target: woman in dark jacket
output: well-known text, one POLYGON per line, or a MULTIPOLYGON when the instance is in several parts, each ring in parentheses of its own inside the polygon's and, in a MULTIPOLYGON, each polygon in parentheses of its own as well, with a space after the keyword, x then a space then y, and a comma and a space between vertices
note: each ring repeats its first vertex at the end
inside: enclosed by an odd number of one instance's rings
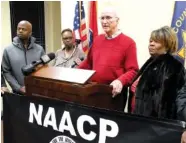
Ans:
POLYGON ((136 89, 135 94, 136 95, 135 102, 135 106, 134 113, 146 116, 151 116, 161 118, 177 119, 177 114, 176 99, 178 90, 183 86, 184 82, 184 76, 185 74, 183 65, 171 55, 176 52, 178 43, 176 34, 170 27, 166 26, 152 32, 149 43, 149 52, 151 56, 142 67, 137 75, 135 79, 139 79, 136 89))

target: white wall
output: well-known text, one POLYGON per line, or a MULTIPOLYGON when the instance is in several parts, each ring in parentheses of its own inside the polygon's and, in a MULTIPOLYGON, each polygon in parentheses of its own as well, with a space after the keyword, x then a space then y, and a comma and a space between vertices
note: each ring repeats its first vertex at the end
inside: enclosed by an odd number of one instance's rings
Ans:
POLYGON ((11 42, 11 29, 10 14, 9 1, 2 1, 1 4, 1 46, 0 50, 1 48, 0 52, 1 50, 0 58, 1 56, 0 60, 1 62, 2 58, 2 55, 4 48, 10 44, 11 42))
MULTIPOLYGON (((144 62, 149 58, 148 48, 148 44, 149 38, 151 31, 161 27, 162 26, 167 25, 171 26, 172 15, 173 13, 174 1, 146 1, 140 0, 142 1, 130 0, 109 0, 101 1, 102 0, 98 1, 98 17, 99 17, 102 9, 107 6, 110 6, 114 7, 117 11, 120 18, 120 22, 119 26, 122 31, 127 35, 133 38, 135 41, 137 45, 137 53, 139 66, 141 67, 144 62)), ((63 0, 62 2, 61 0, 61 14, 62 18, 61 25, 62 28, 73 28, 73 22, 75 5, 76 1, 67 1, 63 0)), ((87 11, 88 7, 88 1, 84 1, 86 15, 87 21, 88 19, 88 15, 87 11)), ((102 29, 100 23, 98 23, 98 27, 99 33, 102 33, 102 29)))
POLYGON ((61 8, 60 1, 46 1, 44 2, 45 20, 45 39, 46 49, 46 53, 53 52, 57 51, 61 46, 61 8))

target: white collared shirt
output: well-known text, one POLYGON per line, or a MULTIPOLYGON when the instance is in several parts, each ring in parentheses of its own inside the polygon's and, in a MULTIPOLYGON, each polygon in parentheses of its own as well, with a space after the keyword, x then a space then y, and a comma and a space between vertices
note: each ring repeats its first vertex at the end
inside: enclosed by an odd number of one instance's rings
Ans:
POLYGON ((104 36, 108 39, 112 39, 115 38, 120 34, 123 32, 119 29, 117 32, 110 36, 109 37, 106 35, 104 36))

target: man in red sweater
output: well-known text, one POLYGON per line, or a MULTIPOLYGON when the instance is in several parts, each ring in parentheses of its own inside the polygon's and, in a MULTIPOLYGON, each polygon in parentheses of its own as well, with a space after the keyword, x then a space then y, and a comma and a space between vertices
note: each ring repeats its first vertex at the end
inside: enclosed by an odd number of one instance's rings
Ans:
MULTIPOLYGON (((85 60, 80 64, 79 68, 84 69, 88 69, 95 70, 96 74, 93 76, 91 80, 100 83, 109 84, 113 86, 113 92, 112 90, 113 97, 114 97, 122 92, 123 87, 127 87, 130 83, 136 74, 138 69, 138 66, 136 52, 136 45, 134 41, 129 37, 125 35, 118 29, 118 25, 119 19, 115 11, 111 8, 106 8, 101 14, 101 19, 100 17, 102 27, 105 33, 98 36, 94 39, 92 48, 90 50, 87 56, 86 60, 85 60)), ((127 100, 127 94, 126 96, 125 94, 126 98, 127 100)))

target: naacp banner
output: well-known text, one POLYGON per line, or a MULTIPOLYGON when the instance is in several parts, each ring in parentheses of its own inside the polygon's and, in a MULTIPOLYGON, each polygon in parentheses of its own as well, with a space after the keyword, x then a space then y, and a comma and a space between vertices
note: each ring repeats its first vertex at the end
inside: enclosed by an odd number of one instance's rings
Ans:
POLYGON ((153 118, 141 117, 121 112, 112 111, 79 105, 74 103, 70 103, 62 101, 32 96, 20 96, 9 93, 3 94, 3 106, 4 142, 7 143, 136 143, 134 142, 143 143, 163 143, 167 142, 176 143, 180 142, 180 138, 183 131, 184 122, 179 121, 161 120, 157 120, 153 118))

